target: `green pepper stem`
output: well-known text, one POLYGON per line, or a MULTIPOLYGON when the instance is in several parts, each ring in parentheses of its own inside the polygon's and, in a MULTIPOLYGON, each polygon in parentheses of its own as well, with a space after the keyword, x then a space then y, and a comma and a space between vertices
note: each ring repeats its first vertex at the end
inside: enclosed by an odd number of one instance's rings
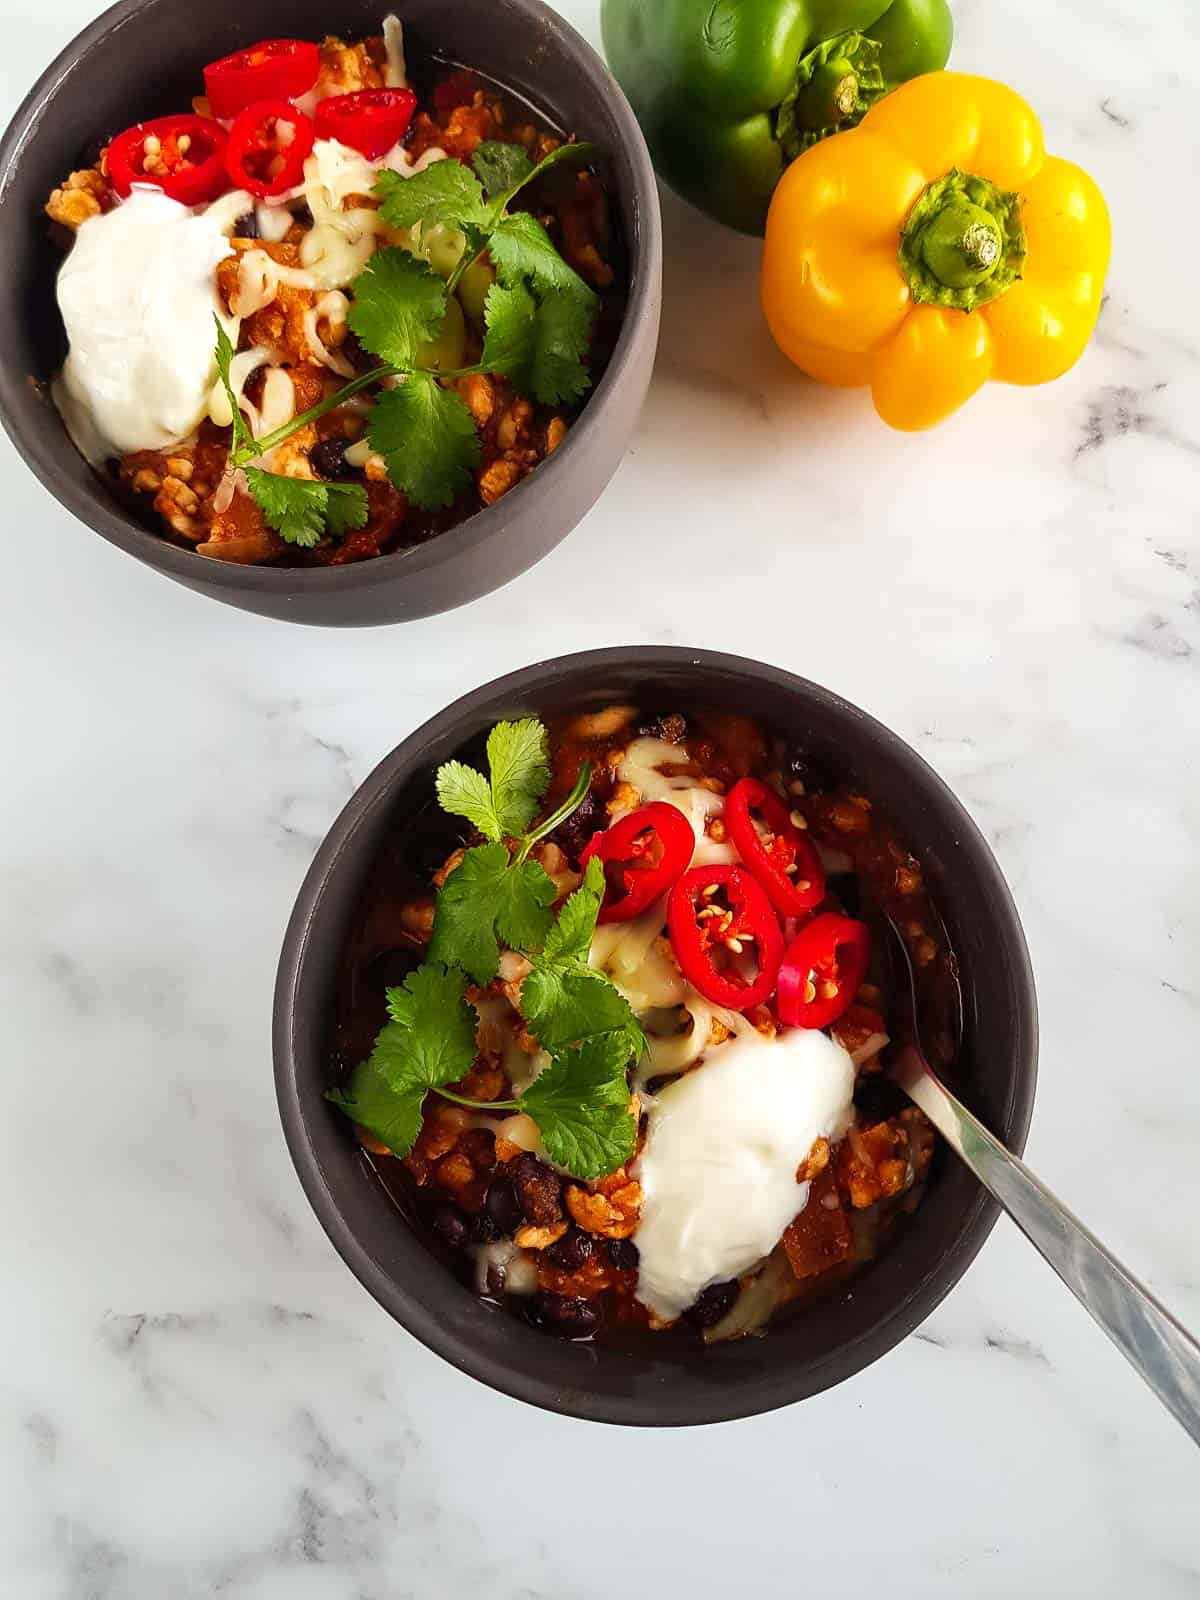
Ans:
POLYGON ((814 69, 811 79, 795 95, 794 116, 797 127, 813 131, 835 126, 850 117, 858 104, 859 82, 854 66, 842 56, 820 64, 814 69))

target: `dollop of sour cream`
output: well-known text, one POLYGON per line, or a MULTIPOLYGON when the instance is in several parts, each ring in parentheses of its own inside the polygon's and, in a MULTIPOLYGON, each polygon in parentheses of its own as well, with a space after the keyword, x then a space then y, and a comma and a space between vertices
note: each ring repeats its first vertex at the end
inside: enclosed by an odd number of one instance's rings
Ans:
POLYGON ((160 449, 188 437, 207 410, 213 378, 214 313, 220 313, 236 344, 236 324, 222 314, 214 270, 232 250, 218 219, 194 213, 159 190, 137 188, 121 206, 82 224, 58 277, 56 295, 71 346, 54 395, 76 445, 91 461, 144 449, 160 449))
POLYGON ((664 1321, 678 1317, 707 1285, 739 1276, 767 1255, 808 1200, 810 1184, 797 1184, 796 1171, 817 1138, 839 1139, 851 1123, 855 1068, 847 1051, 822 1032, 796 1029, 769 1041, 748 1031, 709 1051, 700 1065, 650 1100, 647 1138, 635 1172, 644 1194, 636 1241, 640 1257, 637 1297, 664 1321))

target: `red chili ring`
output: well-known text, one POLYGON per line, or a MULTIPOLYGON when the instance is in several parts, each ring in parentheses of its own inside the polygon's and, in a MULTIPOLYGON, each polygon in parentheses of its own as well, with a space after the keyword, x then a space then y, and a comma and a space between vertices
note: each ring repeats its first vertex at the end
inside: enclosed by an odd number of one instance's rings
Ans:
POLYGON ((304 94, 316 84, 320 70, 320 52, 317 44, 304 40, 285 38, 265 40, 213 62, 204 68, 205 88, 212 116, 231 121, 246 107, 257 101, 281 99, 292 100, 304 94))
POLYGON ((826 913, 809 920, 789 945, 779 970, 777 1006, 781 1020, 788 1025, 810 1029, 822 1029, 833 1023, 852 1005, 866 974, 870 952, 870 933, 863 923, 836 913, 826 913), (829 986, 835 991, 831 994, 824 992, 829 986))
POLYGON ((116 194, 125 199, 136 184, 152 185, 183 205, 192 206, 210 201, 230 187, 224 159, 228 136, 217 121, 188 113, 168 116, 137 124, 116 136, 108 147, 106 159, 108 173, 116 194), (147 137, 158 141, 152 154, 145 149, 147 137), (178 143, 184 138, 188 141, 182 151, 178 143), (151 160, 151 170, 146 170, 146 160, 151 160))
POLYGON ((792 823, 787 806, 774 791, 755 779, 745 778, 736 783, 726 799, 723 817, 728 835, 746 867, 765 890, 776 910, 784 917, 805 915, 825 898, 825 875, 816 849, 806 834, 792 823), (753 812, 760 812, 771 833, 770 843, 763 840, 754 824, 753 812))
POLYGON ((317 138, 336 140, 356 150, 371 160, 378 159, 395 146, 407 131, 417 105, 417 96, 409 89, 375 88, 329 97, 318 102, 314 115, 317 138))
POLYGON ((624 897, 611 902, 607 896, 598 916, 599 923, 629 922, 665 895, 686 869, 695 850, 695 836, 691 825, 679 808, 662 801, 647 804, 619 818, 606 832, 596 833, 580 856, 581 865, 596 856, 607 868, 627 862, 636 863, 649 853, 656 838, 662 851, 657 861, 649 865, 633 865, 621 875, 624 897), (640 838, 649 832, 652 839, 643 845, 640 838))
POLYGON ((708 1000, 727 1009, 741 1013, 768 999, 775 989, 785 945, 774 909, 763 889, 744 867, 733 865, 693 867, 677 881, 668 902, 668 933, 683 976, 708 1000), (750 983, 714 965, 714 953, 721 948, 735 955, 750 941, 756 945, 759 971, 750 983), (730 907, 730 920, 725 923, 723 909, 715 904, 715 890, 723 890, 730 907), (708 899, 708 906, 698 907, 700 899, 708 899))
POLYGON ((225 150, 226 170, 234 185, 260 198, 271 198, 285 193, 300 182, 305 161, 312 149, 315 138, 314 123, 286 100, 264 100, 246 107, 234 121, 225 150), (285 141, 277 136, 281 126, 293 128, 292 137, 285 141))

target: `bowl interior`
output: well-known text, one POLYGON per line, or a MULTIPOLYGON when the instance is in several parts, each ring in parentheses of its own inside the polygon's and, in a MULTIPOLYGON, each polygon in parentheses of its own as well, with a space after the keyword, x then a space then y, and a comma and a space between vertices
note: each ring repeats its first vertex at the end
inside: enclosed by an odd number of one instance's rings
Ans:
MULTIPOLYGON (((172 575, 212 588, 261 590, 281 585, 300 592, 371 585, 385 566, 403 562, 406 574, 465 557, 495 532, 533 483, 561 480, 583 449, 587 426, 572 430, 560 451, 504 502, 483 510, 424 546, 355 566, 287 571, 214 562, 169 544, 123 509, 73 448, 44 387, 65 356, 65 337, 55 301, 55 279, 62 256, 41 213, 47 197, 67 173, 94 161, 103 142, 135 120, 185 108, 202 88, 203 65, 284 27, 275 0, 210 0, 199 25, 188 0, 124 0, 73 41, 37 84, 14 118, 0 149, 0 334, 6 356, 0 367, 0 416, 27 462, 56 497, 94 529, 172 575)), ((527 100, 552 122, 602 150, 601 170, 617 208, 632 281, 625 323, 614 357, 581 420, 585 425, 609 405, 609 394, 621 377, 642 307, 657 317, 657 223, 647 225, 646 194, 653 204, 653 176, 631 114, 595 53, 564 21, 536 0, 392 0, 295 0, 285 16, 288 33, 318 39, 335 28, 346 39, 377 32, 389 8, 401 16, 413 49, 473 65, 527 100)))
POLYGON ((589 1418, 640 1424, 678 1424, 721 1420, 773 1408, 820 1391, 881 1355, 925 1317, 960 1276, 995 1219, 995 1208, 963 1166, 942 1153, 918 1212, 906 1220, 883 1255, 826 1298, 776 1322, 767 1336, 685 1354, 673 1350, 651 1357, 556 1341, 477 1299, 445 1270, 397 1213, 342 1119, 324 1103, 337 970, 361 891, 383 842, 429 799, 433 768, 502 717, 595 706, 628 697, 656 710, 705 704, 755 716, 773 730, 803 740, 813 754, 884 803, 922 865, 961 965, 965 1032, 954 1083, 972 1109, 1014 1149, 1022 1149, 1031 1110, 1036 1067, 1036 1012, 1026 950, 1008 891, 986 844, 949 791, 912 750, 864 713, 805 680, 734 658, 666 650, 593 652, 528 669, 468 696, 418 731, 381 765, 346 808, 314 862, 288 931, 276 999, 277 1078, 286 1131, 303 1182, 328 1233, 361 1280, 402 1323, 445 1358, 495 1387, 549 1408, 589 1418))

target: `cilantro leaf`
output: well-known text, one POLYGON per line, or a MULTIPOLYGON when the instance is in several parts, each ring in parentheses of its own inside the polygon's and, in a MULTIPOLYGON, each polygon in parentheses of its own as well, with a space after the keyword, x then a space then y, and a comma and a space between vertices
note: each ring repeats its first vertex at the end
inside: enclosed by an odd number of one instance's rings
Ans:
POLYGON ((628 1003, 608 978, 581 960, 545 961, 534 957, 533 970, 522 983, 521 1010, 537 1042, 552 1052, 599 1034, 621 1035, 625 1041, 626 1059, 641 1053, 645 1039, 640 1026, 628 1003))
POLYGON ((435 781, 438 803, 444 811, 467 818, 490 841, 499 842, 504 836, 504 832, 496 813, 490 784, 482 773, 458 761, 448 761, 438 768, 435 781))
POLYGON ((550 781, 546 729, 537 718, 526 718, 516 722, 500 722, 492 728, 486 743, 494 808, 503 834, 514 837, 522 834, 532 820, 538 803, 550 781))
POLYGON ((548 962, 570 959, 583 961, 587 960, 606 886, 603 865, 597 857, 592 857, 587 864, 582 883, 566 900, 544 944, 543 959, 548 962))
POLYGON ((445 282, 408 252, 391 247, 378 251, 351 285, 352 303, 347 314, 348 323, 365 348, 389 364, 404 367, 412 365, 419 347, 436 336, 447 309, 445 282))
POLYGON ((466 975, 427 963, 408 976, 403 987, 386 991, 391 1019, 380 1032, 370 1056, 354 1070, 347 1090, 330 1090, 325 1097, 401 1156, 408 1153, 420 1130, 425 1092, 461 1078, 470 1068, 476 1056, 476 1015, 465 999, 466 975))
POLYGON ((488 199, 492 200, 502 194, 512 193, 531 177, 535 166, 522 145, 489 140, 481 143, 476 149, 471 158, 473 168, 482 181, 488 199))
POLYGON ((368 495, 364 485, 328 482, 323 485, 326 497, 326 523, 328 531, 335 537, 340 537, 350 531, 364 527, 369 519, 370 512, 368 495))
POLYGON ((496 282, 488 290, 484 306, 485 338, 479 366, 483 371, 499 373, 510 378, 518 389, 524 389, 532 363, 538 304, 524 283, 519 282, 509 289, 496 282))
POLYGON ((576 1177, 586 1179, 609 1173, 631 1158, 636 1147, 637 1121, 631 1112, 630 1094, 625 1074, 629 1059, 629 1044, 617 1035, 590 1039, 557 1055, 520 1097, 519 1104, 536 1121, 548 1156, 576 1177))
POLYGON ((590 305, 595 305, 597 297, 585 282, 562 258, 542 224, 529 213, 519 212, 501 218, 488 239, 488 250, 501 281, 508 288, 528 278, 537 291, 561 290, 575 295, 590 305))
POLYGON ((465 998, 466 981, 464 975, 427 962, 407 977, 402 986, 389 987, 386 992, 388 1009, 392 1021, 407 1030, 408 1072, 430 1087, 455 1081, 471 1068, 476 1054, 476 1016, 465 998))
POLYGON ((596 305, 568 292, 552 289, 541 301, 535 321, 533 351, 528 381, 530 391, 539 402, 549 405, 578 401, 592 382, 582 358, 589 344, 596 305))
POLYGON ((522 984, 520 1008, 535 1038, 551 1053, 597 1035, 613 1035, 621 1038, 626 1061, 641 1054, 645 1046, 643 1030, 630 1006, 606 975, 588 965, 587 957, 604 891, 603 869, 598 859, 590 861, 582 884, 565 902, 553 927, 547 933, 541 954, 530 957, 533 969, 522 984))
POLYGON ((487 984, 499 971, 499 938, 515 950, 540 948, 553 923, 550 909, 556 897, 556 888, 544 869, 530 861, 514 864, 504 843, 494 842, 468 850, 459 866, 449 875, 438 894, 430 959, 462 967, 478 984, 487 984))
POLYGON ((428 511, 450 505, 470 484, 472 471, 480 459, 481 447, 473 417, 457 393, 440 386, 430 374, 414 370, 401 385, 382 393, 374 406, 369 423, 370 447, 384 457, 390 479, 416 505, 428 511))
POLYGON ((439 223, 465 229, 486 227, 491 214, 478 179, 465 165, 453 158, 432 163, 422 171, 407 178, 386 169, 379 173, 374 190, 381 200, 380 213, 385 223, 397 228, 406 228, 418 223, 439 223))
POLYGON ((579 142, 562 144, 523 173, 515 174, 511 185, 498 200, 497 210, 503 209, 515 196, 519 190, 543 176, 548 170, 561 165, 585 165, 593 159, 596 153, 595 147, 587 143, 579 142))
POLYGON ((596 309, 596 302, 563 290, 549 290, 539 303, 522 283, 507 288, 498 283, 490 287, 485 303, 485 341, 480 363, 482 370, 502 373, 543 404, 553 405, 578 401, 592 382, 582 359, 588 347, 596 309))
POLYGON ((378 1139, 396 1154, 402 1156, 410 1151, 420 1131, 425 1090, 414 1089, 399 1091, 392 1087, 383 1064, 392 1054, 392 1035, 387 1038, 381 1032, 371 1057, 356 1067, 346 1090, 335 1089, 326 1091, 326 1098, 354 1122, 378 1139))
POLYGON ((231 378, 231 366, 235 351, 224 326, 214 311, 217 334, 214 356, 215 365, 232 413, 232 442, 234 449, 244 446, 254 447, 254 440, 233 388, 231 378))
POLYGON ((262 512, 265 522, 287 542, 301 548, 313 548, 327 531, 336 536, 365 525, 369 515, 369 504, 364 486, 287 477, 248 465, 244 470, 250 492, 262 512))

